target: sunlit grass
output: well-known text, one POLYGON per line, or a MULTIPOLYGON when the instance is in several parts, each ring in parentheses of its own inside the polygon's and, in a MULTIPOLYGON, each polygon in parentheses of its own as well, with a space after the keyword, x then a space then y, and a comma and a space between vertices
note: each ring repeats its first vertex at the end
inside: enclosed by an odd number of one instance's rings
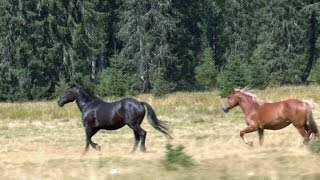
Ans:
MULTIPOLYGON (((57 106, 56 101, 44 102, 9 103, 0 103, 0 179, 167 179, 288 179, 316 179, 320 177, 320 157, 312 153, 302 143, 302 139, 295 128, 291 126, 277 131, 266 131, 264 145, 259 147, 257 133, 252 133, 245 136, 254 141, 255 147, 249 147, 243 143, 238 132, 245 127, 243 112, 238 107, 226 114, 220 109, 225 100, 219 96, 217 91, 211 92, 177 92, 161 98, 155 98, 148 94, 136 95, 137 100, 148 102, 155 110, 159 118, 167 122, 174 138, 170 143, 176 146, 180 144, 185 147, 184 152, 193 158, 194 166, 190 169, 179 169, 175 171, 167 171, 162 163, 166 153, 165 147, 168 142, 164 135, 154 129, 144 120, 142 127, 148 132, 146 143, 148 153, 137 152, 132 154, 130 152, 133 145, 133 134, 130 128, 126 127, 116 131, 100 131, 92 140, 102 146, 102 152, 97 152, 92 149, 83 157, 85 135, 80 118, 80 113, 75 104, 71 103, 66 105, 62 108, 57 106)), ((301 99, 311 104, 316 122, 320 125, 320 95, 320 86, 288 86, 284 87, 275 87, 254 91, 263 100, 273 102, 291 98, 301 99)), ((118 98, 103 98, 107 101, 113 101, 118 98)))

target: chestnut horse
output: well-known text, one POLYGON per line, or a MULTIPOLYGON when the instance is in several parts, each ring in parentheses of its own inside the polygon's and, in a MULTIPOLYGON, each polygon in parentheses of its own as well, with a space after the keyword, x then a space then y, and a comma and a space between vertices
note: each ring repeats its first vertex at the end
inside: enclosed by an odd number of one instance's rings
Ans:
POLYGON ((240 136, 246 145, 247 144, 253 147, 253 142, 247 140, 244 136, 244 134, 256 131, 258 131, 260 146, 263 141, 263 135, 264 129, 276 130, 284 128, 292 123, 294 127, 298 129, 299 133, 303 136, 304 140, 303 143, 305 144, 309 142, 311 133, 316 137, 320 137, 318 129, 316 124, 313 118, 311 109, 308 103, 304 102, 294 99, 290 99, 279 102, 271 103, 262 102, 248 87, 241 89, 234 89, 231 94, 227 97, 227 101, 223 107, 224 112, 227 112, 234 107, 240 106, 245 115, 245 120, 247 127, 240 131, 240 136))
POLYGON ((135 151, 137 147, 139 142, 141 142, 140 147, 140 151, 146 151, 145 140, 147 132, 140 126, 143 120, 146 113, 145 107, 147 110, 149 123, 156 129, 164 134, 168 139, 172 139, 167 128, 163 125, 164 122, 159 120, 156 115, 153 109, 149 104, 145 102, 141 102, 131 98, 125 98, 121 100, 114 102, 108 103, 97 97, 87 90, 78 85, 72 85, 66 93, 60 97, 57 104, 61 107, 70 102, 76 102, 78 107, 82 114, 82 122, 85 129, 86 135, 86 139, 85 152, 87 152, 90 144, 94 149, 100 151, 101 147, 90 139, 101 129, 110 130, 115 130, 127 125, 132 129, 134 133, 135 141, 134 146, 132 151, 135 151))

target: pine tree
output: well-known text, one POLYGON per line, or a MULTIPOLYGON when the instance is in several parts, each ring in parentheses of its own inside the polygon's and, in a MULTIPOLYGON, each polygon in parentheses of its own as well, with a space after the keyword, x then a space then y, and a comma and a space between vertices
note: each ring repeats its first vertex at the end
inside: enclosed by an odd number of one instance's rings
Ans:
MULTIPOLYGON (((123 44, 120 54, 122 60, 126 66, 128 75, 135 77, 137 82, 140 82, 138 91, 147 92, 152 89, 151 85, 155 77, 154 75, 157 68, 162 68, 166 70, 170 67, 174 66, 174 64, 176 57, 172 51, 170 41, 167 39, 174 34, 170 32, 175 28, 175 24, 170 13, 171 11, 171 0, 162 0, 158 1, 154 0, 135 0, 133 1, 123 1, 123 9, 119 12, 121 15, 121 20, 119 24, 120 28, 118 35, 123 44)), ((168 75, 167 72, 163 72, 165 79, 168 75)))
POLYGON ((219 75, 218 80, 220 94, 223 98, 230 94, 231 90, 235 88, 241 88, 246 86, 249 85, 248 79, 247 77, 248 73, 247 70, 248 64, 243 61, 239 55, 235 54, 230 54, 232 55, 229 55, 228 63, 224 66, 219 75))
POLYGON ((125 74, 123 67, 124 67, 122 63, 119 59, 119 55, 114 55, 111 59, 110 66, 104 70, 99 74, 99 83, 96 90, 98 95, 101 96, 116 96, 120 97, 130 93, 132 92, 129 86, 130 81, 130 77, 125 74))
MULTIPOLYGON (((177 60, 174 67, 173 65, 170 69, 170 71, 176 81, 185 82, 193 84, 195 83, 194 73, 195 67, 199 64, 199 60, 201 59, 203 48, 206 47, 206 43, 207 41, 203 39, 204 32, 204 25, 202 21, 201 12, 201 1, 185 0, 176 0, 172 2, 173 10, 177 23, 178 28, 174 31, 175 33, 171 39, 173 45, 173 49, 177 56, 177 60)), ((179 87, 180 85, 178 84, 179 89, 184 87, 179 87)))
POLYGON ((46 14, 40 3, 36 1, 28 2, 30 1, 3 1, 5 10, 3 18, 7 26, 3 30, 6 35, 3 37, 2 42, 4 45, 3 58, 2 66, 5 66, 9 69, 4 77, 6 83, 10 84, 10 91, 5 92, 6 99, 13 100, 21 100, 38 99, 48 97, 52 89, 52 67, 50 62, 46 61, 45 49, 46 51, 48 44, 45 32, 47 25, 45 19, 46 14))
POLYGON ((204 52, 201 64, 196 67, 195 70, 195 77, 198 84, 206 89, 208 89, 216 86, 216 82, 218 71, 214 62, 212 49, 210 48, 206 48, 204 51, 204 52))
POLYGON ((305 5, 302 11, 306 11, 309 16, 309 29, 307 34, 308 34, 309 39, 308 60, 306 67, 303 72, 301 79, 302 82, 305 82, 309 76, 310 73, 312 69, 316 63, 317 58, 320 57, 318 52, 316 51, 320 49, 318 45, 318 48, 316 42, 319 41, 320 33, 320 28, 316 27, 319 26, 319 20, 320 14, 318 13, 319 14, 315 13, 320 11, 320 7, 319 2, 317 4, 315 0, 309 0, 309 4, 305 5), (317 21, 317 17, 318 15, 318 19, 317 21))
POLYGON ((224 23, 223 15, 223 11, 221 9, 221 3, 223 2, 208 0, 204 0, 200 1, 200 7, 201 21, 203 28, 202 28, 204 32, 202 36, 203 42, 207 42, 205 46, 203 47, 207 47, 207 46, 211 48, 213 52, 213 58, 215 63, 218 67, 219 68, 223 65, 224 61, 224 57, 223 57, 225 49, 223 43, 222 39, 224 23))
POLYGON ((258 37, 258 45, 257 49, 259 50, 260 57, 264 62, 265 60, 268 67, 272 83, 281 84, 288 84, 300 82, 300 78, 306 65, 307 53, 307 45, 306 36, 307 22, 303 13, 302 9, 304 5, 304 1, 294 1, 282 0, 280 1, 271 1, 269 5, 260 9, 262 16, 260 16, 262 22, 259 28, 261 32, 258 37))
POLYGON ((78 1, 50 1, 49 12, 50 10, 50 32, 53 38, 52 41, 54 47, 56 47, 59 54, 57 55, 60 64, 58 65, 60 78, 67 78, 67 81, 76 82, 84 84, 91 84, 91 79, 95 79, 98 70, 97 66, 104 63, 106 48, 106 35, 104 29, 104 22, 107 18, 107 12, 103 12, 104 9, 101 6, 101 1, 76 0, 78 1))
POLYGON ((164 77, 163 69, 162 68, 158 68, 160 69, 157 69, 154 75, 154 80, 152 82, 153 89, 152 90, 152 94, 156 97, 161 97, 171 92, 171 90, 175 88, 173 83, 168 82, 164 77))

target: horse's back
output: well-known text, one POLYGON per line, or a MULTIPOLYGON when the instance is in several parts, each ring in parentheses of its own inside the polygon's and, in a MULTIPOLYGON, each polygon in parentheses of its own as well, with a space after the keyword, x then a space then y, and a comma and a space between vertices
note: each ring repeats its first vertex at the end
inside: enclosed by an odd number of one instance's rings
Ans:
POLYGON ((295 99, 288 99, 286 100, 277 102, 269 103, 265 103, 261 106, 265 111, 265 109, 269 109, 271 111, 275 111, 276 109, 281 110, 294 111, 298 109, 300 109, 302 110, 307 108, 308 107, 308 103, 295 99))
POLYGON ((295 99, 289 99, 283 101, 271 103, 264 103, 260 108, 258 112, 259 114, 259 119, 263 125, 267 129, 274 129, 272 130, 279 129, 285 127, 291 123, 295 124, 297 123, 301 123, 301 124, 305 123, 305 119, 308 107, 309 107, 308 104, 302 101, 295 99))
POLYGON ((285 110, 284 108, 284 110, 294 114, 305 112, 306 112, 309 107, 308 103, 295 99, 289 99, 284 101, 283 102, 285 110))
POLYGON ((139 116, 143 115, 143 117, 145 113, 145 109, 141 102, 133 98, 125 98, 119 101, 120 104, 121 102, 121 106, 125 112, 125 113, 129 113, 133 115, 137 115, 139 116))

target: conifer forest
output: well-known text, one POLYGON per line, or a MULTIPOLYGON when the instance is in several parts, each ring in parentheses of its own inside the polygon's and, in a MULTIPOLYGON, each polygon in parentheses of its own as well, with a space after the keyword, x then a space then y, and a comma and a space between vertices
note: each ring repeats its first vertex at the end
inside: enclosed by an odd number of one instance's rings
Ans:
POLYGON ((320 83, 320 0, 257 0, 253 1, 243 0, 0 0, 0 101, 18 101, 39 100, 56 98, 72 84, 80 84, 100 96, 123 96, 141 93, 151 93, 157 97, 176 91, 200 91, 218 89, 221 96, 227 95, 231 88, 249 86, 253 88, 262 89, 268 86, 275 86, 316 83, 320 83))

